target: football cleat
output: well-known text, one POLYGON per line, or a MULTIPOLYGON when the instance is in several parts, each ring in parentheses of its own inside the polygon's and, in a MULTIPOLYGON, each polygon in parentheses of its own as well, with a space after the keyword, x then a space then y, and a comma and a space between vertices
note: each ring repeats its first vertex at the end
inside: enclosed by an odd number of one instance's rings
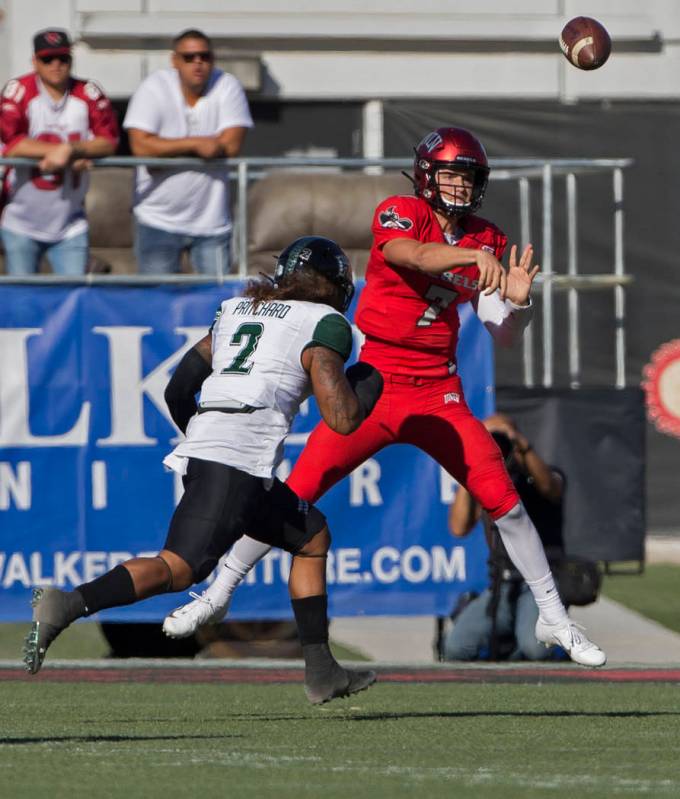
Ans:
POLYGON ((164 620, 162 629, 167 636, 173 638, 185 638, 195 633, 198 628, 204 624, 220 622, 225 615, 229 606, 229 602, 223 606, 216 606, 204 591, 201 595, 194 592, 189 593, 192 601, 173 610, 164 620))
POLYGON ((345 698, 369 688, 377 679, 376 671, 370 670, 356 671, 342 668, 338 665, 337 672, 334 681, 323 686, 305 684, 305 692, 309 701, 313 704, 323 704, 336 698, 345 698))
MULTIPOLYGON (((74 614, 74 599, 71 594, 55 588, 34 588, 31 601, 33 612, 32 626, 24 641, 23 654, 23 661, 28 672, 34 675, 40 670, 47 650, 56 637, 78 616, 74 614)), ((80 601, 76 596, 76 603, 80 601)))
POLYGON ((333 658, 327 644, 306 645, 303 650, 305 654, 305 678, 304 687, 307 698, 311 703, 316 705, 323 704, 336 698, 343 698, 365 690, 376 681, 377 675, 373 670, 357 671, 345 669, 333 658))
POLYGON ((548 624, 539 617, 536 623, 535 634, 538 641, 548 646, 558 645, 565 651, 573 662, 581 665, 593 667, 603 666, 606 662, 606 654, 584 634, 584 628, 569 619, 566 623, 548 624))

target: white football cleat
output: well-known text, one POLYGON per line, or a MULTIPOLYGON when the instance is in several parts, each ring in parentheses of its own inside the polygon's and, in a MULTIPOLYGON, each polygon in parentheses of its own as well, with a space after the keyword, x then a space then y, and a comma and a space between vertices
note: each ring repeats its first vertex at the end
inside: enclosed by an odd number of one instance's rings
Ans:
POLYGON ((208 623, 216 623, 222 620, 227 611, 229 603, 222 607, 216 606, 204 591, 201 595, 194 592, 189 593, 192 601, 173 610, 164 620, 162 629, 165 634, 172 638, 184 638, 193 634, 201 626, 208 623))
POLYGON ((578 664, 593 667, 603 666, 606 662, 606 654, 594 643, 587 638, 582 627, 571 620, 557 624, 548 624, 539 617, 536 623, 535 632, 537 640, 547 646, 558 645, 568 654, 571 660, 578 664))

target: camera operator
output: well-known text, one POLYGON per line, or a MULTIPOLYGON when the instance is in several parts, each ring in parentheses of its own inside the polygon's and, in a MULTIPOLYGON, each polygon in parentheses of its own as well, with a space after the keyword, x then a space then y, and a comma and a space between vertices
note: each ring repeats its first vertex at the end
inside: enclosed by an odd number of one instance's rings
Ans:
MULTIPOLYGON (((542 660, 550 657, 551 651, 537 641, 534 633, 538 610, 528 586, 512 565, 495 526, 467 490, 459 486, 449 512, 449 530, 454 537, 465 537, 482 517, 490 553, 489 562, 490 585, 483 593, 470 601, 455 618, 455 624, 444 639, 443 656, 445 660, 474 660, 488 652, 490 659, 495 660, 508 656, 512 659, 542 660)), ((559 470, 546 464, 508 416, 495 413, 483 421, 502 451, 511 478, 541 538, 549 560, 559 560, 563 557, 562 520, 564 477, 559 470)))

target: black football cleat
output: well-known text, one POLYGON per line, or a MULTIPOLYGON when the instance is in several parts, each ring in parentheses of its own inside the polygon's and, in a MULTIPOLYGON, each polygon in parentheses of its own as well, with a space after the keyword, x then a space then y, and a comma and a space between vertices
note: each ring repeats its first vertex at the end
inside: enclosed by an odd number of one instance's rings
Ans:
POLYGON ((312 704, 318 705, 323 704, 337 698, 343 698, 367 689, 376 681, 377 675, 373 670, 358 671, 345 669, 335 660, 326 644, 317 644, 304 646, 305 662, 305 692, 308 699, 312 704))
POLYGON ((29 673, 36 674, 41 668, 47 649, 61 632, 76 618, 81 614, 77 605, 83 603, 77 592, 65 592, 55 588, 34 588, 31 602, 33 609, 33 617, 31 629, 25 638, 23 650, 24 656, 23 661, 29 673))

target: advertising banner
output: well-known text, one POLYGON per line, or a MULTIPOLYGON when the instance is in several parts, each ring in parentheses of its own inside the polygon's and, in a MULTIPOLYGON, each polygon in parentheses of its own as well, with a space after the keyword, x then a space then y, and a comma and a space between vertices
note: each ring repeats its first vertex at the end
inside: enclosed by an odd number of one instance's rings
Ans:
MULTIPOLYGON (((186 350, 206 333, 221 300, 240 293, 242 285, 122 286, 6 285, 0 288, 0 622, 30 619, 30 587, 53 584, 68 589, 96 577, 132 555, 154 554, 162 547, 171 513, 182 492, 181 481, 162 467, 162 459, 178 439, 162 396, 170 374, 186 350)), ((328 568, 331 615, 446 615, 460 592, 480 588, 486 582, 486 549, 480 529, 460 542, 447 533, 446 516, 456 485, 429 457, 409 446, 393 446, 375 455, 318 502, 328 518, 334 542, 328 568)), ((277 619, 291 616, 286 586, 290 557, 274 550, 256 568, 235 597, 231 616, 236 619, 277 619)), ((463 307, 459 359, 468 401, 477 416, 492 410, 492 341, 468 305, 463 307)), ((109 621, 156 621, 186 599, 186 594, 170 594, 100 614, 109 621)), ((306 402, 294 425, 279 476, 285 478, 319 417, 313 401, 306 402)), ((356 357, 361 336, 356 330, 356 357)))

